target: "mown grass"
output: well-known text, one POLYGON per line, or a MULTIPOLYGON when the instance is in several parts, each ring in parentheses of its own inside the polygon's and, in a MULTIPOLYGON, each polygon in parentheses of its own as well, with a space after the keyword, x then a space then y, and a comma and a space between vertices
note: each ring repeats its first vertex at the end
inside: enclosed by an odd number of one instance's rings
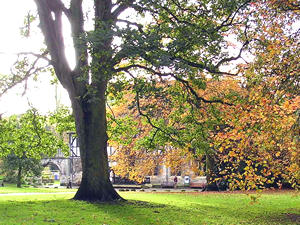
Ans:
MULTIPOLYGON (((58 192, 76 192, 76 189, 57 188, 43 188, 25 187, 18 188, 17 189, 16 184, 11 184, 5 183, 5 185, 4 187, 0 187, 0 194, 17 193, 41 193, 58 192)), ((1 225, 1 221, 0 219, 0 223, 1 225)))
POLYGON ((0 196, 0 224, 27 224, 64 224, 119 225, 133 224, 140 225, 157 224, 161 225, 200 224, 296 224, 300 223, 299 219, 300 215, 300 197, 294 192, 277 192, 260 195, 257 203, 251 204, 251 198, 245 194, 213 193, 201 193, 193 194, 181 193, 177 194, 155 193, 122 192, 121 195, 129 201, 110 204, 101 203, 95 204, 71 200, 73 194, 58 194, 23 196, 0 196))

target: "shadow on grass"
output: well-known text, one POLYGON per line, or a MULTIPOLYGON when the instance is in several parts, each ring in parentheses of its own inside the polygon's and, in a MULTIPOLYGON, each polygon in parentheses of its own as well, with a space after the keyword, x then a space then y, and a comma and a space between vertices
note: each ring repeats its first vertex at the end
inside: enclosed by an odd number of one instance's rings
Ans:
MULTIPOLYGON (((71 200, 54 200, 48 201, 39 200, 35 201, 8 201, 0 202, 0 207, 1 219, 1 223, 6 224, 47 224, 51 223, 60 224, 107 224, 111 225, 142 224, 162 224, 166 225, 177 224, 203 224, 205 221, 205 215, 199 214, 194 210, 176 207, 165 204, 153 203, 142 201, 131 200, 124 202, 110 204, 108 203, 88 203, 80 201, 71 200)), ((211 208, 212 211, 217 209, 211 208)))
POLYGON ((274 224, 278 223, 276 224, 284 224, 288 223, 293 224, 300 224, 300 212, 298 213, 283 213, 270 218, 270 221, 274 223, 274 224))
POLYGON ((107 224, 111 225, 142 224, 150 225, 151 224, 175 225, 184 224, 296 224, 299 218, 298 214, 289 215, 281 213, 271 212, 266 212, 258 207, 244 204, 233 208, 228 201, 228 205, 220 204, 209 205, 197 199, 197 203, 188 203, 185 204, 179 203, 177 207, 176 204, 150 202, 146 201, 131 200, 115 203, 89 203, 81 201, 55 199, 49 200, 41 199, 32 201, 13 201, 9 200, 5 201, 0 201, 1 224, 51 224, 78 224, 82 225, 89 224, 107 224))

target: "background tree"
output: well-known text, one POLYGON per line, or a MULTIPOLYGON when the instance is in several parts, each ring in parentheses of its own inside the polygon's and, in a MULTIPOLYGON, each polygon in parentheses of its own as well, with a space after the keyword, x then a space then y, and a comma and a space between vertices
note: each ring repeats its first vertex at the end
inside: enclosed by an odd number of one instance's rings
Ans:
POLYGON ((41 158, 55 155, 59 149, 66 151, 68 147, 61 138, 57 137, 50 128, 47 122, 47 117, 39 115, 35 109, 30 109, 25 114, 18 116, 12 116, 6 119, 0 120, 0 127, 1 131, 0 140, 0 147, 1 151, 0 154, 3 158, 4 171, 17 171, 17 186, 20 187, 24 176, 29 173, 39 174, 40 166, 39 162, 41 158), (36 167, 32 165, 36 163, 36 167))
POLYGON ((49 113, 48 117, 49 123, 52 127, 57 135, 62 138, 64 138, 67 133, 70 132, 74 132, 75 130, 75 124, 74 117, 71 112, 71 111, 68 107, 64 106, 61 106, 57 108, 56 111, 49 113))
MULTIPOLYGON (((201 173, 206 175, 211 187, 215 183, 213 178, 215 166, 214 161, 216 157, 216 153, 212 148, 214 142, 213 135, 216 130, 223 126, 219 105, 204 104, 197 108, 190 100, 188 95, 184 92, 184 88, 181 82, 175 81, 170 81, 162 84, 157 82, 156 86, 150 89, 144 88, 142 94, 140 91, 139 100, 139 106, 136 105, 134 86, 128 87, 122 99, 112 102, 108 115, 108 128, 110 139, 110 144, 116 148, 115 154, 111 157, 113 161, 117 162, 113 168, 117 175, 127 176, 131 179, 141 182, 146 175, 153 175, 156 165, 165 165, 169 167, 174 171, 179 171, 192 161, 190 169, 197 173, 201 173), (159 91, 153 91, 155 88, 159 91)), ((231 79, 225 79, 221 81, 216 81, 209 78, 202 82, 205 86, 205 90, 193 87, 199 97, 205 97, 208 99, 222 99, 229 107, 239 98, 243 91, 237 80, 231 79)))
MULTIPOLYGON (((145 143, 151 143, 154 148, 158 149, 165 145, 159 144, 157 133, 165 134, 165 144, 171 146, 179 146, 180 150, 187 148, 201 161, 204 154, 206 159, 203 163, 206 167, 206 174, 209 180, 225 180, 233 188, 251 189, 269 187, 281 187, 283 182, 296 188, 299 184, 298 161, 299 150, 297 146, 299 127, 298 119, 299 103, 299 41, 296 37, 299 33, 294 23, 299 17, 299 10, 292 1, 286 4, 278 5, 280 1, 272 1, 268 2, 251 2, 252 8, 243 15, 249 18, 253 17, 255 22, 247 30, 247 38, 254 41, 248 44, 249 50, 255 57, 254 62, 239 65, 240 69, 238 74, 242 79, 236 78, 231 80, 211 81, 203 74, 202 78, 193 83, 185 82, 177 78, 177 84, 182 87, 176 89, 176 81, 160 89, 156 84, 160 82, 151 79, 152 83, 139 80, 135 84, 134 92, 138 101, 137 107, 141 115, 145 116, 152 126, 153 130, 148 132, 145 139, 145 143), (223 102, 223 104, 198 104, 190 95, 205 99, 223 102), (164 99, 165 104, 158 104, 158 98, 164 99), (157 145, 153 140, 155 135, 157 145), (172 107, 166 105, 171 102, 172 107)), ((131 162, 124 160, 126 154, 118 155, 125 162, 131 162)), ((139 140, 144 137, 135 137, 139 140)))
POLYGON ((1 169, 1 173, 5 176, 5 181, 8 182, 12 183, 16 183, 18 188, 20 188, 22 184, 24 184, 26 178, 33 177, 40 177, 41 173, 44 168, 41 164, 40 160, 38 159, 31 158, 27 158, 25 154, 21 157, 17 156, 13 154, 11 154, 3 158, 2 157, 3 161, 0 168, 1 169))
POLYGON ((227 129, 221 130, 216 136, 215 147, 223 164, 222 173, 225 178, 231 181, 231 188, 251 189, 269 187, 288 187, 299 188, 299 147, 298 149, 299 121, 298 115, 299 109, 299 85, 300 81, 299 66, 299 27, 295 27, 294 23, 299 17, 299 9, 293 0, 280 6, 278 1, 270 1, 267 6, 259 2, 254 5, 257 10, 258 20, 257 24, 263 28, 252 34, 255 41, 250 51, 256 56, 252 63, 243 66, 243 72, 245 79, 242 84, 247 91, 234 107, 223 110, 226 121, 227 129))

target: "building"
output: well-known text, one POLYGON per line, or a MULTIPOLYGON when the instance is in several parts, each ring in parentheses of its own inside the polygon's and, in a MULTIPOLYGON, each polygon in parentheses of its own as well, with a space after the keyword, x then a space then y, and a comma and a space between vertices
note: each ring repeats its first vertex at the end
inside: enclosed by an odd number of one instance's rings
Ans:
MULTIPOLYGON (((52 179, 57 181, 59 180, 61 185, 66 185, 70 182, 74 185, 79 185, 81 181, 82 173, 81 161, 80 156, 80 152, 78 140, 73 132, 68 133, 70 154, 66 157, 59 149, 56 155, 52 158, 45 158, 42 160, 42 164, 49 167, 52 174, 52 179)), ((181 171, 175 174, 171 169, 163 165, 158 165, 155 169, 154 174, 150 176, 146 176, 145 183, 147 184, 161 186, 173 186, 175 176, 177 177, 178 183, 177 181, 178 186, 189 186, 190 183, 206 183, 206 177, 197 175, 189 168, 191 168, 189 164, 183 166, 181 171)), ((114 183, 133 183, 133 182, 123 178, 117 177, 111 169, 110 174, 110 180, 114 183)), ((116 150, 112 147, 108 146, 107 150, 108 156, 113 155, 116 150)), ((112 167, 116 162, 109 161, 109 167, 112 167)))

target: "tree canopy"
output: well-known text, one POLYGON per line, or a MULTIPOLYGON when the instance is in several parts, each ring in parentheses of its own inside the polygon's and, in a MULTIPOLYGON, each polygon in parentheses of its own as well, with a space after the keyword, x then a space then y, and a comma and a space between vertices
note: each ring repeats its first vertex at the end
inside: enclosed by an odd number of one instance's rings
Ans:
MULTIPOLYGON (((265 2, 250 2, 251 7, 244 11, 243 17, 245 24, 250 17, 252 22, 240 38, 248 37, 249 42, 245 42, 247 49, 239 56, 245 60, 237 65, 238 72, 234 74, 205 71, 201 73, 201 79, 190 78, 185 72, 178 77, 168 74, 174 78, 162 80, 160 76, 144 78, 137 77, 132 85, 127 85, 127 89, 131 92, 122 97, 127 100, 115 101, 116 109, 112 110, 110 123, 113 124, 111 143, 116 145, 122 151, 117 151, 113 159, 120 163, 115 166, 117 173, 128 176, 139 181, 148 173, 152 174, 157 163, 165 163, 164 158, 165 153, 152 152, 148 149, 161 150, 167 152, 170 146, 177 149, 177 154, 189 160, 191 154, 205 165, 212 164, 212 168, 207 168, 206 173, 207 177, 213 176, 211 182, 225 180, 231 189, 252 189, 268 187, 280 187, 287 184, 295 188, 299 187, 299 147, 299 82, 299 38, 295 37, 300 32, 291 25, 299 19, 299 9, 293 4, 280 6, 278 0, 269 4, 265 2), (251 54, 254 59, 248 63, 245 59, 246 53, 251 54), (212 162, 202 160, 206 154, 212 162), (212 73, 212 77, 208 77, 208 72, 212 73), (139 119, 138 114, 144 116, 139 119), (122 133, 123 128, 127 133, 122 133), (144 124, 148 122, 149 126, 144 124)), ((166 163, 174 167, 182 162, 173 156, 173 163, 166 163)), ((237 34, 232 26, 231 34, 237 34)), ((230 42, 236 46, 238 42, 230 42)))
POLYGON ((6 173, 8 177, 13 179, 16 178, 17 186, 20 187, 26 175, 31 174, 38 176, 41 174, 42 166, 39 161, 43 158, 54 156, 59 149, 65 152, 68 148, 61 137, 57 136, 54 129, 52 129, 48 120, 47 116, 41 116, 34 108, 21 115, 15 115, 8 118, 4 118, 0 120, 0 133, 1 131, 0 140, 0 158, 3 158, 2 172, 6 173))
POLYGON ((63 140, 55 135, 55 131, 51 129, 50 125, 46 116, 41 115, 34 109, 30 109, 25 114, 17 116, 15 115, 8 118, 4 118, 0 120, 0 128, 1 132, 0 141, 0 150, 1 148, 0 156, 4 157, 8 155, 13 154, 20 158, 26 156, 26 158, 30 158, 41 159, 42 157, 55 155, 58 149, 65 150, 67 149, 67 145, 63 141, 63 140))
MULTIPOLYGON (((237 104, 229 96, 205 94, 208 78, 219 79, 229 76, 242 80, 250 78, 252 74, 261 74, 261 79, 252 84, 259 84, 268 77, 273 77, 274 71, 259 66, 259 60, 269 62, 273 65, 284 65, 285 56, 290 56, 300 48, 293 48, 295 42, 283 41, 289 39, 297 41, 297 31, 290 28, 299 18, 299 9, 297 1, 276 0, 270 1, 232 0, 228 1, 218 0, 199 1, 171 0, 162 1, 152 0, 128 0, 124 1, 98 0, 91 2, 80 0, 35 0, 41 29, 45 38, 46 50, 41 54, 34 54, 38 59, 42 59, 52 66, 59 81, 68 91, 72 104, 77 134, 79 138, 83 172, 82 182, 75 198, 79 200, 100 201, 109 201, 121 198, 114 190, 109 180, 106 148, 108 139, 107 133, 106 104, 121 98, 127 87, 132 85, 137 112, 154 128, 150 140, 159 135, 167 142, 181 145, 185 142, 198 148, 211 149, 208 132, 219 117, 206 120, 207 112, 200 112, 206 109, 213 114, 222 113, 215 108, 237 104), (181 107, 175 110, 174 118, 183 114, 187 122, 193 121, 190 134, 177 123, 168 125, 168 120, 158 119, 160 110, 157 105, 143 103, 143 99, 152 98, 161 100, 161 108, 174 106, 181 102, 181 107), (65 52, 66 41, 63 31, 65 17, 71 26, 71 35, 75 52, 75 67, 71 68, 65 52), (253 68, 253 73, 245 73, 243 62, 248 68, 247 57, 257 57, 258 61, 253 68), (276 44, 288 47, 279 52, 276 44), (189 116, 185 116, 185 111, 189 111, 189 116), (107 101, 109 93, 111 100, 107 101), (264 51, 270 54, 264 55, 264 51), (182 136, 183 140, 177 139, 182 136)), ((299 83, 299 74, 292 69, 287 77, 283 74, 278 80, 283 88, 292 82, 296 87, 299 83)), ((25 73, 21 70, 16 79, 9 79, 10 83, 22 81, 38 70, 35 60, 25 73)))
POLYGON ((0 165, 1 173, 5 175, 5 181, 12 183, 17 183, 17 187, 21 188, 21 185, 25 183, 25 179, 30 177, 33 182, 34 178, 34 177, 38 177, 41 176, 41 173, 44 168, 41 163, 40 160, 32 158, 28 158, 25 153, 22 157, 19 157, 12 153, 2 158, 2 162, 0 165))

